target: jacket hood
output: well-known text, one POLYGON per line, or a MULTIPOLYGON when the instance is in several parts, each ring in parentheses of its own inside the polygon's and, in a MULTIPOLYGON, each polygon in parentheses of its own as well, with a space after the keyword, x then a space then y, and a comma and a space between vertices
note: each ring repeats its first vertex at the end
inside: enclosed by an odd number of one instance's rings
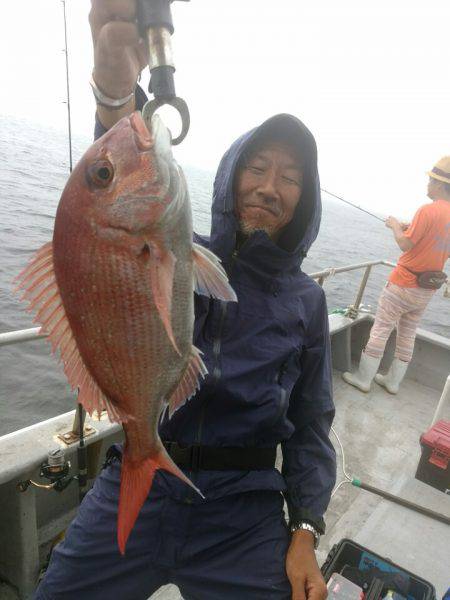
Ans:
POLYGON ((306 126, 297 118, 288 114, 280 114, 272 117, 240 137, 235 141, 222 158, 215 179, 213 191, 212 218, 210 247, 224 262, 228 261, 236 246, 236 236, 239 226, 235 214, 234 180, 239 161, 242 155, 252 142, 262 135, 269 138, 272 131, 280 139, 285 139, 300 149, 304 160, 303 187, 301 197, 291 221, 285 228, 277 243, 273 242, 265 232, 257 232, 250 237, 250 245, 255 252, 251 253, 267 266, 282 269, 295 265, 299 266, 318 234, 321 217, 321 207, 320 186, 317 165, 317 147, 313 136, 306 126))

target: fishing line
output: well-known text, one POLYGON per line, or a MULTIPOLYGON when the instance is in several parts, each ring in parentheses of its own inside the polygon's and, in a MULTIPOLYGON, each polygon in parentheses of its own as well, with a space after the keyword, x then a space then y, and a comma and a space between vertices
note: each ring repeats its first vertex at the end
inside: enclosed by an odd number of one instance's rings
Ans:
POLYGON ((331 495, 331 499, 340 488, 343 485, 347 483, 352 483, 353 479, 346 471, 345 456, 344 449, 340 439, 335 429, 331 425, 331 430, 335 436, 337 440, 340 447, 341 454, 342 460, 342 470, 344 475, 346 479, 342 481, 336 486, 331 495))
POLYGON ((72 172, 73 165, 72 162, 72 148, 71 125, 70 95, 69 78, 69 66, 68 43, 67 31, 66 16, 66 9, 65 0, 61 0, 63 7, 64 28, 65 46, 63 52, 65 53, 66 73, 66 92, 67 102, 66 100, 68 115, 68 125, 69 147, 69 171, 72 172))
POLYGON ((385 219, 382 218, 359 206, 350 202, 339 196, 323 188, 320 188, 322 192, 324 192, 329 195, 363 212, 367 214, 384 223, 385 219))

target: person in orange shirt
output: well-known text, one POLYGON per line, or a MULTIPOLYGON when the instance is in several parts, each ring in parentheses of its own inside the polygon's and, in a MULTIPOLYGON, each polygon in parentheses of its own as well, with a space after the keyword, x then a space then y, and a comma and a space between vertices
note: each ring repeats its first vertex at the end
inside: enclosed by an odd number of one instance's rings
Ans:
POLYGON ((429 173, 428 196, 432 202, 419 208, 409 226, 401 223, 391 215, 386 221, 386 226, 392 229, 396 241, 403 252, 380 297, 376 314, 369 341, 362 353, 358 369, 355 373, 345 372, 342 376, 345 381, 365 392, 369 391, 373 379, 393 394, 397 393, 412 356, 418 323, 425 309, 435 292, 445 281, 446 277, 442 270, 450 254, 450 155, 441 159, 429 173), (395 325, 397 329, 395 356, 387 375, 376 374, 388 339, 395 325))

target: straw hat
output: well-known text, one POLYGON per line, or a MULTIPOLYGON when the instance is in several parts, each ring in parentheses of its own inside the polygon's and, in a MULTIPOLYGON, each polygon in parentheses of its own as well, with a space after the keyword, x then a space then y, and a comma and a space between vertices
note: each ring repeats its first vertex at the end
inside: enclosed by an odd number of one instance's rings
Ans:
POLYGON ((450 184, 450 156, 445 156, 438 161, 435 165, 432 170, 428 172, 429 176, 435 179, 445 183, 450 184))

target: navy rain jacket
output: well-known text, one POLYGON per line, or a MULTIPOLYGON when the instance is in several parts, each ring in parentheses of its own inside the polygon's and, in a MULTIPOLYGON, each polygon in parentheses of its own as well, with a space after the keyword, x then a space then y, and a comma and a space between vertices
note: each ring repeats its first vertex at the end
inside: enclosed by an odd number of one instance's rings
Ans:
MULTIPOLYGON (((334 414, 328 317, 323 289, 300 269, 302 261, 318 233, 321 215, 321 205, 316 146, 312 133, 297 119, 289 115, 278 115, 239 138, 224 156, 219 166, 214 185, 211 235, 209 239, 195 235, 197 242, 209 248, 221 259, 238 298, 238 303, 228 303, 199 296, 195 300, 194 344, 201 350, 208 373, 197 394, 175 413, 170 421, 166 416, 160 426, 160 438, 188 445, 197 444, 219 447, 273 447, 281 444, 283 456, 282 476, 277 469, 261 471, 199 471, 188 475, 209 500, 249 490, 280 490, 285 494, 291 523, 305 519, 313 522, 320 531, 324 531, 323 515, 328 505, 336 474, 335 452, 328 436, 334 414), (301 146, 306 160, 302 196, 293 218, 277 245, 263 232, 256 232, 235 251, 238 224, 234 212, 233 182, 239 158, 254 137, 264 129, 273 126, 284 129, 301 146)), ((203 502, 200 496, 172 475, 159 470, 156 481, 172 496, 191 503, 203 502)), ((96 135, 103 133, 97 122, 96 135)))

